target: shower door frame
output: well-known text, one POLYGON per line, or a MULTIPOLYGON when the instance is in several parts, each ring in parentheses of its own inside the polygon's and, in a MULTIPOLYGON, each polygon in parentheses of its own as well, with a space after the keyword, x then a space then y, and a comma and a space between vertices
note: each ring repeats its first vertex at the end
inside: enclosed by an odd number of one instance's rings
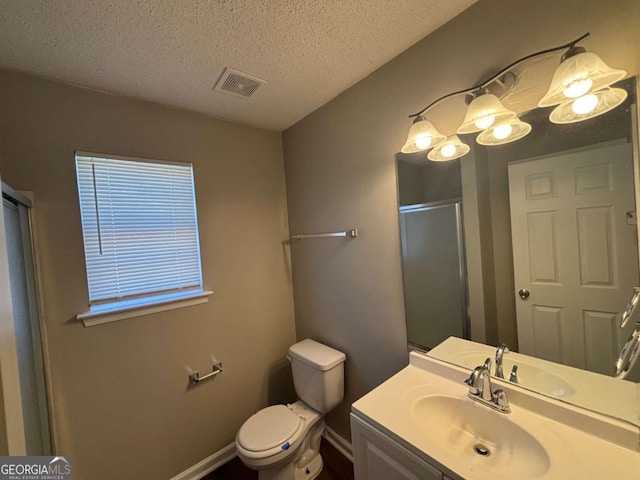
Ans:
MULTIPOLYGON (((39 402, 44 402, 44 408, 39 411, 41 427, 46 424, 46 429, 41 432, 43 455, 50 455, 55 451, 55 438, 52 417, 53 411, 47 339, 43 317, 38 255, 34 247, 37 241, 35 226, 32 196, 30 192, 19 192, 0 179, 3 203, 5 199, 23 208, 20 212, 20 225, 25 253, 30 257, 26 263, 27 283, 33 287, 29 289, 29 313, 31 329, 36 334, 40 349, 36 354, 36 360, 42 363, 43 382, 37 385, 39 402), (24 240, 26 233, 30 241, 28 246, 24 240)), ((0 344, 5 351, 0 354, 0 363, 8 362, 1 366, 1 386, 4 397, 4 425, 9 455, 28 455, 24 426, 24 412, 22 408, 21 388, 16 347, 16 337, 8 263, 4 211, 4 204, 0 217, 0 284, 4 295, 8 296, 6 309, 0 313, 0 344)))

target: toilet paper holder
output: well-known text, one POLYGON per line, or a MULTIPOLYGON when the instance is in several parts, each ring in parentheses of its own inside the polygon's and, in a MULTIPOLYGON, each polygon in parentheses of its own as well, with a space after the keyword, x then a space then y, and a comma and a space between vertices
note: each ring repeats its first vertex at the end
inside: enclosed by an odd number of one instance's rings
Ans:
POLYGON ((205 380, 210 379, 223 372, 222 362, 219 362, 214 364, 213 363, 212 372, 201 377, 198 371, 189 374, 189 384, 197 384, 205 380))

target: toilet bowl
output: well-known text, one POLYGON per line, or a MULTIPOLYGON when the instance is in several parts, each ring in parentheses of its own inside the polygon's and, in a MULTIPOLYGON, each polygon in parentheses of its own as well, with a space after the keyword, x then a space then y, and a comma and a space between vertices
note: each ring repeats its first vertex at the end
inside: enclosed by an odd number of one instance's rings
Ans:
POLYGON ((284 479, 315 478, 311 475, 315 469, 319 473, 322 467, 322 460, 319 454, 319 445, 324 426, 323 415, 306 406, 303 402, 299 401, 291 405, 277 405, 265 408, 249 418, 241 428, 236 437, 236 446, 238 454, 245 465, 261 472, 260 479, 284 479), (316 457, 320 461, 310 465, 316 457))
POLYGON ((325 426, 323 416, 344 398, 344 354, 312 340, 305 340, 290 347, 288 357, 292 365, 294 384, 300 400, 292 404, 266 407, 250 417, 241 427, 236 436, 236 448, 239 457, 246 466, 259 471, 259 480, 292 480, 313 479, 321 472, 323 464, 319 451, 320 441, 325 426))

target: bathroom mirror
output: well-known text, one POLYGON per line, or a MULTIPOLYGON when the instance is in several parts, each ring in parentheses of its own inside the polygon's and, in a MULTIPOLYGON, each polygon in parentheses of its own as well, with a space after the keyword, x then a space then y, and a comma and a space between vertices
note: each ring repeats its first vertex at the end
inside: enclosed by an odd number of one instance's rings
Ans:
POLYGON ((460 159, 444 162, 427 161, 425 152, 397 155, 398 193, 408 338, 409 347, 429 351, 450 336, 464 338, 494 347, 459 356, 451 346, 434 350, 434 357, 472 369, 469 364, 495 355, 495 346, 505 342, 511 350, 542 361, 536 368, 548 377, 567 379, 567 372, 579 371, 580 390, 545 388, 537 377, 520 372, 519 385, 639 425, 640 365, 636 365, 626 380, 613 379, 615 359, 633 329, 635 321, 620 329, 619 318, 640 282, 636 209, 638 171, 637 78, 628 78, 615 85, 628 91, 626 102, 605 114, 579 123, 560 125, 549 122, 550 108, 533 108, 518 116, 533 127, 529 136, 505 145, 486 147, 476 144, 474 135, 459 136, 472 150, 460 159), (629 401, 626 408, 615 408, 587 393, 608 385, 629 401))

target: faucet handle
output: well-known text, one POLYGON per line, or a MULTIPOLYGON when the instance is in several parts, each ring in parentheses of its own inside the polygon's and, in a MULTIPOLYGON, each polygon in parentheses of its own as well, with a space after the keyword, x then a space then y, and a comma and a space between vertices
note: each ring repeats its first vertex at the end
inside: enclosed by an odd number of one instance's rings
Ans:
POLYGON ((510 375, 509 379, 511 383, 512 382, 518 384, 519 382, 518 374, 517 373, 518 367, 517 365, 513 365, 510 375))
POLYGON ((493 399, 494 403, 498 406, 500 411, 504 413, 510 413, 511 410, 505 391, 501 389, 496 389, 493 393, 493 399))

